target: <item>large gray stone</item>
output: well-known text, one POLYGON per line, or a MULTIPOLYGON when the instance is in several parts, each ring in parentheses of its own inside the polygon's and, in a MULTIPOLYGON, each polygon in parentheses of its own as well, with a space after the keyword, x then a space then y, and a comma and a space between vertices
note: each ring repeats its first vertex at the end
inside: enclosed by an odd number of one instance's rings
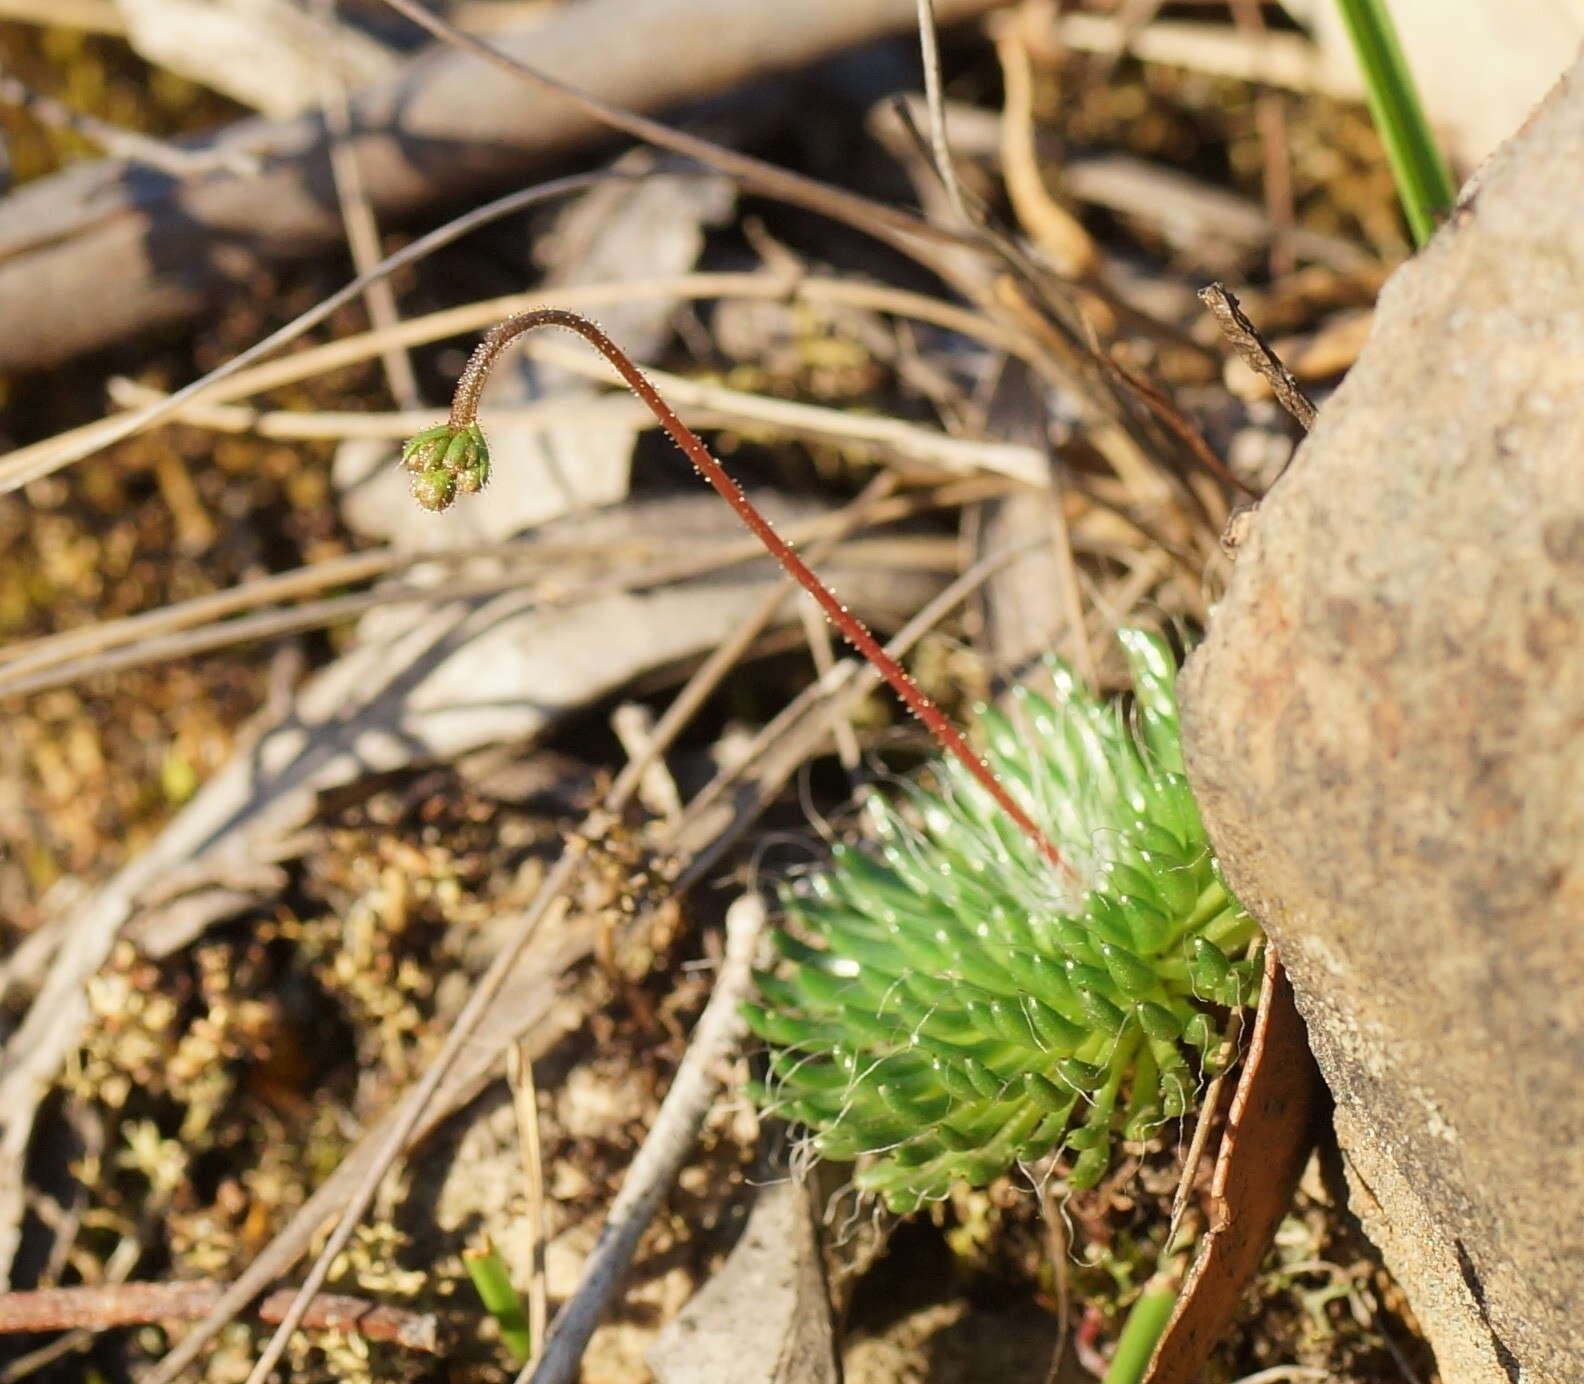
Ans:
POLYGON ((1286 474, 1263 504, 1208 637, 1184 674, 1184 735, 1191 777, 1234 886, 1279 944, 1332 1092, 1356 1204, 1430 1335, 1448 1384, 1575 1384, 1584 1379, 1584 717, 1584 67, 1578 66, 1485 171, 1477 191, 1429 247, 1387 285, 1371 342, 1286 474))

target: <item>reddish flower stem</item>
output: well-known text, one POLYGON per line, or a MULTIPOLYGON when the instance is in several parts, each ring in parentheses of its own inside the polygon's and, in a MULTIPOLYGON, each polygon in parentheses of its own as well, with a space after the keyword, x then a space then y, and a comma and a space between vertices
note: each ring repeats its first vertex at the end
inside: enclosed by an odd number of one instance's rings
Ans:
POLYGON ((1000 783, 959 732, 864 626, 779 536, 752 502, 633 362, 597 325, 577 313, 553 308, 538 308, 510 317, 490 330, 472 355, 457 384, 449 419, 453 431, 475 424, 481 392, 492 367, 502 350, 520 335, 540 327, 559 326, 582 336, 608 360, 635 394, 648 406, 672 440, 778 561, 810 593, 846 640, 878 670, 907 707, 966 769, 1053 865, 1073 879, 1076 874, 1048 837, 1000 783))

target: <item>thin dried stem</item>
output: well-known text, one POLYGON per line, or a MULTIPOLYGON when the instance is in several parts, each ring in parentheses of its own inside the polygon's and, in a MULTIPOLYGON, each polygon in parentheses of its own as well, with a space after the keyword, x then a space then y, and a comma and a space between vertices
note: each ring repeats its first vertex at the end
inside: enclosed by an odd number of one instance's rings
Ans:
MULTIPOLYGON (((320 66, 320 102, 328 135, 331 171, 353 264, 360 277, 368 276, 381 259, 378 226, 366 190, 352 135, 352 111, 345 78, 339 60, 342 35, 336 16, 337 0, 313 0, 313 9, 326 48, 320 66)), ((413 366, 405 350, 393 346, 383 353, 383 366, 390 394, 401 408, 417 408, 422 402, 413 366)), ((401 320, 390 278, 375 276, 363 294, 371 323, 377 328, 390 328, 401 320)))
MULTIPOLYGON (((622 804, 636 791, 647 769, 673 742, 731 667, 742 657, 782 605, 788 593, 784 585, 771 592, 704 661, 658 719, 642 751, 631 758, 612 784, 611 797, 622 804)), ((849 532, 863 524, 877 521, 891 486, 891 478, 882 475, 851 504, 834 517, 843 521, 841 528, 828 531, 808 544, 811 561, 822 561, 849 532)))
POLYGON ((530 1267, 527 1311, 532 1349, 536 1353, 542 1348, 548 1321, 548 1304, 544 1251, 548 1239, 542 1153, 535 1083, 530 1045, 524 1039, 510 1048, 507 1055, 507 1074, 517 1128, 528 1208, 525 1223, 527 1234, 526 1254, 530 1267))
POLYGON ((415 240, 255 344, 207 374, 145 408, 105 418, 0 458, 0 494, 6 494, 176 415, 185 404, 215 391, 217 386, 299 337, 330 317, 340 307, 358 297, 373 282, 423 258, 480 227, 547 200, 581 191, 602 181, 630 175, 603 171, 561 178, 496 199, 415 240))
MULTIPOLYGON (((180 180, 199 177, 220 170, 243 176, 256 176, 259 162, 256 156, 236 148, 193 150, 171 144, 77 111, 32 89, 10 73, 0 73, 0 101, 28 112, 44 125, 73 132, 113 157, 139 163, 180 180)), ((12 18, 0 4, 0 18, 12 18)), ((50 23, 70 23, 52 19, 50 23)), ((52 6, 60 0, 47 0, 52 6)))
POLYGON ((932 0, 917 0, 918 26, 924 75, 932 154, 934 163, 954 212, 965 228, 973 225, 951 155, 946 127, 938 37, 932 0))
MULTIPOLYGON (((614 591, 635 591, 709 575, 753 560, 763 553, 757 541, 727 542, 680 559, 666 559, 623 570, 611 566, 622 553, 608 548, 601 555, 606 571, 583 581, 568 580, 566 564, 590 561, 587 545, 563 545, 531 540, 490 545, 467 552, 412 553, 383 548, 328 561, 145 613, 34 641, 11 659, 0 658, 0 697, 29 695, 89 677, 249 642, 322 628, 386 605, 483 598, 522 588, 526 579, 549 568, 555 574, 551 586, 539 595, 538 606, 560 605, 614 591), (454 579, 441 590, 426 584, 393 583, 374 590, 239 614, 275 601, 294 599, 328 585, 343 585, 430 562, 458 563, 491 557, 511 560, 511 567, 497 575, 454 579)), ((889 522, 933 508, 984 498, 988 492, 970 483, 888 501, 866 513, 865 523, 889 522)), ((800 522, 795 529, 800 541, 833 532, 843 519, 836 513, 800 522)), ((634 545, 630 555, 637 561, 649 553, 647 546, 634 545)), ((868 540, 872 557, 885 539, 868 540)))
MULTIPOLYGON (((479 329, 533 304, 542 294, 521 293, 473 303, 406 320, 395 331, 372 331, 306 349, 284 359, 255 364, 278 347, 296 339, 361 292, 367 277, 362 275, 326 300, 207 376, 135 410, 91 422, 0 457, 0 495, 151 427, 183 417, 188 405, 229 402, 370 359, 391 345, 412 346, 479 329)), ((698 298, 737 297, 867 308, 934 324, 1034 362, 1037 358, 1022 335, 969 310, 932 296, 882 285, 818 276, 800 278, 778 271, 691 273, 624 282, 566 286, 557 293, 563 302, 588 307, 663 297, 698 298)), ((625 174, 577 175, 503 198, 441 228, 383 261, 378 272, 389 273, 430 253, 471 230, 527 206, 625 174)))

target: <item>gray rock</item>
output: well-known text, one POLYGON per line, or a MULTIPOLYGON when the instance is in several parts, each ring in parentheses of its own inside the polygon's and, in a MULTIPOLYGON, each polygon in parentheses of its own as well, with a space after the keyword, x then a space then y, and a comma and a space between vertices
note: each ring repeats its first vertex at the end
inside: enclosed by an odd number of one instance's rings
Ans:
POLYGON ((1584 864, 1584 63, 1484 170, 1479 187, 1430 246, 1387 285, 1370 344, 1259 513, 1209 637, 1184 674, 1184 735, 1191 777, 1236 891, 1266 923, 1289 968, 1320 1065, 1337 1099, 1337 1122, 1357 1207, 1429 1334, 1448 1382, 1577 1384, 1584 1372, 1584 864))

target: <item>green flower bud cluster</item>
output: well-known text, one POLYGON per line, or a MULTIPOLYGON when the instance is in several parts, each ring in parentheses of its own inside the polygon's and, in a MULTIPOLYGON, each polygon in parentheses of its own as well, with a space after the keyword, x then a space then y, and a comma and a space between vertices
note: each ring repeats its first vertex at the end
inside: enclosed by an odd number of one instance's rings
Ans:
POLYGON ((1225 1010, 1253 1004, 1259 985, 1256 926, 1223 884, 1183 773, 1171 651, 1156 635, 1122 632, 1135 690, 1130 715, 1091 696, 1062 664, 1052 662, 1056 700, 1021 690, 1010 714, 986 709, 979 720, 987 761, 1076 869, 1082 885, 1061 878, 964 770, 948 761, 934 767, 935 792, 913 785, 905 809, 876 797, 867 809, 872 845, 838 850, 828 871, 783 890, 782 968, 758 977, 761 1003, 745 1007, 748 1024, 770 1046, 767 1077, 754 1091, 763 1107, 809 1127, 814 1152, 836 1160, 863 1160, 856 1184, 902 1213, 944 1196, 955 1182, 982 1185, 1016 1163, 1068 1150, 1072 1186, 1091 1186, 1106 1173, 1116 1138, 1139 1139, 1191 1107, 1203 1073, 1220 1061, 1225 1010))
POLYGON ((458 493, 475 493, 488 483, 490 473, 489 448, 477 421, 458 428, 447 422, 423 431, 408 440, 402 451, 402 464, 411 475, 412 492, 419 504, 430 511, 443 511, 452 504, 458 493))

